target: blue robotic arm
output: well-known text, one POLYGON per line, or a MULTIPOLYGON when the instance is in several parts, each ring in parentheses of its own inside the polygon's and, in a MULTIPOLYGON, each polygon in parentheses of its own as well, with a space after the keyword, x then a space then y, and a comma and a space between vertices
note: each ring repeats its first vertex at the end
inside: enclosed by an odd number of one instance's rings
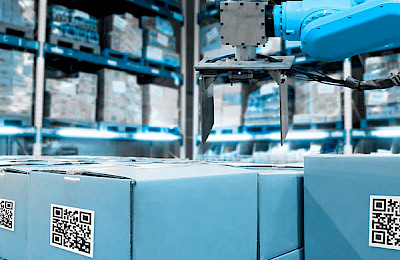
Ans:
POLYGON ((400 1, 396 0, 319 0, 304 0, 302 1, 291 1, 273 6, 272 12, 274 32, 273 36, 280 37, 285 40, 294 41, 301 41, 302 50, 310 56, 318 60, 325 61, 339 61, 352 56, 370 51, 389 44, 400 43, 400 30, 396 30, 400 25, 400 1))
POLYGON ((221 42, 225 45, 232 45, 235 49, 235 54, 217 58, 213 57, 206 57, 194 67, 200 72, 200 80, 202 111, 202 142, 206 141, 214 122, 213 111, 213 83, 220 74, 228 75, 230 82, 245 81, 252 83, 264 79, 267 73, 280 85, 281 107, 281 140, 283 144, 289 128, 287 91, 287 78, 288 72, 297 73, 319 82, 361 90, 389 88, 400 85, 400 73, 384 79, 365 81, 358 80, 350 77, 345 80, 336 80, 320 73, 312 73, 296 68, 292 68, 294 57, 259 57, 256 53, 256 47, 265 44, 269 37, 280 37, 284 40, 293 41, 301 41, 302 50, 310 56, 321 61, 339 61, 352 56, 368 52, 387 45, 400 43, 400 9, 400 0, 314 0, 292 1, 285 2, 280 5, 274 5, 266 0, 257 1, 251 0, 233 0, 220 2, 221 14, 221 42))

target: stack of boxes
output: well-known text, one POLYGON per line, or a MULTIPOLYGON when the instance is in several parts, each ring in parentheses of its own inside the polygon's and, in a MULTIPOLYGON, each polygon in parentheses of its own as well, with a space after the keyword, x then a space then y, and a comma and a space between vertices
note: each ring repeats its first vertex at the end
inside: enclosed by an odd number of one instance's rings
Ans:
POLYGON ((102 40, 104 48, 108 48, 116 51, 133 55, 135 57, 142 57, 143 39, 143 34, 142 29, 139 28, 139 19, 135 17, 128 13, 121 15, 113 15, 108 17, 103 21, 102 30, 102 40))
POLYGON ((241 259, 256 259, 303 260, 303 175, 301 170, 281 169, 270 166, 247 169, 179 160, 140 159, 122 160, 118 158, 87 158, 81 157, 68 159, 48 158, 38 161, 24 159, 0 158, 3 171, 0 186, 0 200, 8 202, 0 205, 1 212, 13 212, 6 217, 12 224, 12 231, 0 227, 0 257, 6 259, 82 259, 86 257, 97 259, 186 259, 190 254, 190 259, 198 260, 241 259))
POLYGON ((248 89, 246 85, 241 83, 235 83, 233 84, 219 84, 214 86, 214 111, 215 115, 214 118, 215 124, 214 122, 215 127, 223 127, 240 126, 244 124, 244 114, 246 110, 247 106, 248 93, 248 89))
MULTIPOLYGON (((365 91, 365 103, 367 107, 366 114, 367 119, 400 118, 400 88, 398 87, 382 90, 375 90, 365 91)), ((399 73, 400 69, 399 63, 400 55, 396 54, 395 55, 391 55, 379 57, 371 57, 366 60, 366 70, 363 78, 366 80, 385 78, 393 74, 399 73)))
POLYGON ((177 88, 173 88, 151 84, 141 86, 143 89, 143 124, 153 126, 164 126, 175 127, 179 125, 179 91, 177 88))
POLYGON ((174 67, 180 67, 180 57, 176 50, 176 39, 174 33, 174 29, 172 25, 169 21, 164 19, 160 17, 147 17, 143 16, 142 19, 142 27, 144 30, 144 41, 145 45, 143 50, 144 52, 144 57, 149 61, 163 63, 169 66, 174 67))
MULTIPOLYGON (((342 121, 342 88, 328 85, 316 82, 305 82, 297 81, 295 89, 295 113, 293 117, 293 123, 327 123, 342 121)), ((330 77, 337 79, 341 77, 341 75, 335 74, 330 77)))
POLYGON ((256 91, 249 94, 248 105, 247 109, 245 113, 245 125, 251 125, 274 124, 280 124, 280 104, 279 85, 273 81, 268 83, 264 84, 256 91))
POLYGON ((32 117, 33 77, 34 55, 29 53, 14 51, 0 49, 0 114, 5 115, 12 115, 28 117, 32 117))
POLYGON ((0 21, 3 22, 28 28, 35 29, 36 14, 35 11, 35 0, 0 0, 0 21))
POLYGON ((96 118, 97 83, 98 79, 96 74, 91 74, 81 72, 70 77, 58 79, 46 79, 46 88, 45 117, 56 120, 66 120, 84 122, 95 122, 96 118))
POLYGON ((69 9, 63 6, 57 5, 50 6, 48 11, 49 21, 48 25, 49 37, 50 43, 57 44, 60 39, 67 41, 73 41, 90 45, 98 48, 100 41, 100 37, 98 31, 97 23, 97 19, 93 16, 81 11, 77 10, 69 9))
POLYGON ((98 106, 97 117, 99 121, 116 123, 137 124, 142 124, 142 93, 141 86, 138 85, 136 76, 129 74, 125 72, 108 69, 102 69, 99 74, 99 89, 98 106))
POLYGON ((221 26, 219 22, 215 23, 214 23, 201 27, 200 33, 201 35, 200 40, 201 38, 201 53, 204 54, 209 51, 217 49, 221 47, 221 26))

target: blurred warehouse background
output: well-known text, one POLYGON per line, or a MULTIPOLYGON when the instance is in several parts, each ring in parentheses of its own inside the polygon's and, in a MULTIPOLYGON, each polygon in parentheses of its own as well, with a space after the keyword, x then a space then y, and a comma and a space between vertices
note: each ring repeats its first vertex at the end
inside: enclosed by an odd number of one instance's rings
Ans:
MULTIPOLYGON (((86 1, 72 0, 0 0, 0 155, 100 155, 157 157, 273 163, 302 162, 305 155, 325 153, 399 153, 400 88, 363 92, 356 91, 344 93, 343 89, 295 78, 290 80, 290 111, 292 124, 287 142, 281 148, 279 132, 279 86, 271 79, 252 87, 241 83, 228 85, 222 76, 215 85, 215 126, 207 144, 201 144, 199 134, 199 96, 198 77, 192 66, 204 56, 217 57, 232 53, 232 47, 221 46, 219 6, 205 1, 151 0, 86 1)), ((259 49, 259 53, 271 55, 296 55, 296 65, 317 69, 335 78, 353 77, 368 79, 380 78, 400 71, 398 46, 390 46, 340 62, 324 63, 313 60, 301 52, 299 43, 282 41, 272 37, 266 46, 259 49)))

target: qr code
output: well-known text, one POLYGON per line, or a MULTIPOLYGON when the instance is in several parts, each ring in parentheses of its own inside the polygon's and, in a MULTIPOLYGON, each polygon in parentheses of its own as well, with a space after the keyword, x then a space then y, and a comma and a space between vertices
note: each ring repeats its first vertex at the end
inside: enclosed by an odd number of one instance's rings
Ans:
POLYGON ((90 210, 82 209, 59 205, 51 204, 51 219, 50 223, 51 227, 50 238, 50 245, 72 252, 89 257, 93 258, 94 226, 94 216, 95 212, 90 210))
POLYGON ((0 199, 0 228, 5 229, 10 231, 14 231, 15 208, 15 201, 8 200, 4 199, 0 199))
POLYGON ((391 249, 400 250, 400 196, 370 196, 370 206, 369 239, 369 245, 373 247, 377 247, 391 249))

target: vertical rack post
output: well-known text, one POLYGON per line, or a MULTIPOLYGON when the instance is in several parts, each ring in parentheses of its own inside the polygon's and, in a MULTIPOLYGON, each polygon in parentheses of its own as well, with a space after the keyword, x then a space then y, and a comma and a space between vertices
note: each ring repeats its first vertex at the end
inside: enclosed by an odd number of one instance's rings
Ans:
MULTIPOLYGON (((198 148, 196 144, 197 135, 199 130, 199 104, 200 100, 199 99, 200 91, 199 86, 197 80, 197 75, 194 70, 193 85, 193 131, 192 138, 193 142, 192 146, 193 148, 192 152, 193 156, 193 159, 197 159, 198 152, 198 148)), ((195 0, 194 5, 195 22, 194 23, 194 64, 198 63, 200 59, 200 28, 197 15, 200 11, 200 0, 195 0)))
MULTIPOLYGON (((183 78, 184 82, 180 89, 180 113, 181 121, 180 127, 182 135, 183 140, 182 141, 180 152, 180 158, 186 158, 186 131, 187 133, 186 124, 186 108, 187 90, 186 92, 187 76, 186 70, 187 64, 187 34, 186 29, 187 21, 185 21, 186 16, 184 14, 184 23, 181 27, 181 73, 183 74, 183 78)), ((187 15, 187 10, 188 6, 187 1, 183 0, 182 3, 183 13, 187 15)))
POLYGON ((37 25, 38 31, 38 38, 39 48, 36 59, 35 84, 35 97, 34 116, 35 138, 35 142, 33 148, 33 156, 42 156, 42 136, 43 116, 44 94, 44 79, 45 67, 44 46, 46 39, 46 31, 47 9, 47 0, 39 0, 37 25))
MULTIPOLYGON (((344 154, 352 154, 353 150, 351 142, 351 131, 353 127, 352 116, 353 116, 352 109, 352 90, 348 88, 344 88, 344 119, 345 137, 344 154)), ((343 73, 344 78, 346 78, 352 74, 352 66, 351 61, 349 58, 344 61, 343 68, 343 73)))

